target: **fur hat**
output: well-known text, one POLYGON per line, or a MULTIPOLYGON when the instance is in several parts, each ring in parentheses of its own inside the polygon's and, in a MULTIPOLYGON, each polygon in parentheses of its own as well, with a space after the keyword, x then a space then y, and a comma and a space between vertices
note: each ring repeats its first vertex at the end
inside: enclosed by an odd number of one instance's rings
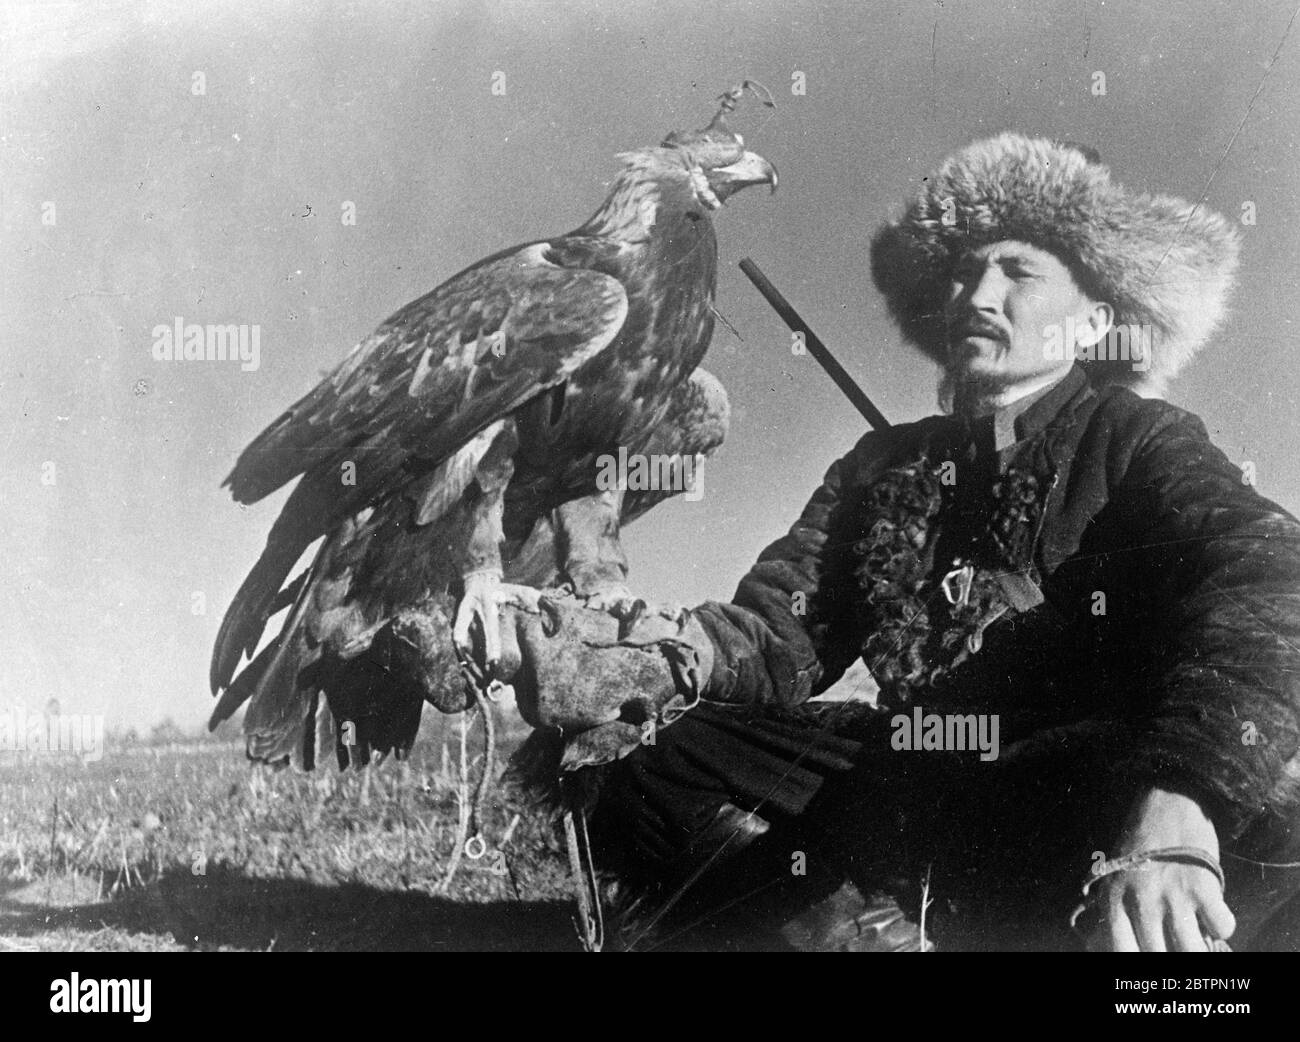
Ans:
POLYGON ((1069 264, 1090 294, 1113 305, 1116 327, 1139 327, 1151 351, 1142 361, 1081 359, 1094 383, 1118 381, 1147 396, 1158 396, 1223 320, 1241 243, 1236 228, 1220 215, 1175 197, 1133 192, 1114 182, 1094 152, 1081 146, 1009 132, 971 144, 948 159, 923 185, 902 217, 880 228, 871 245, 872 276, 905 338, 941 363, 945 355, 943 309, 953 265, 963 251, 1000 240, 1017 239, 1051 250, 1069 264))

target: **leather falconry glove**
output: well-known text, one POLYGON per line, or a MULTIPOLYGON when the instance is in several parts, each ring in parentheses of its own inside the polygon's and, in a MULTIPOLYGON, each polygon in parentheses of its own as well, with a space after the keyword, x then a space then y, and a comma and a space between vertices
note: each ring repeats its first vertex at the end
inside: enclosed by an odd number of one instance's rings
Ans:
POLYGON ((627 755, 640 744, 653 744, 657 730, 670 725, 700 701, 712 666, 713 644, 698 621, 688 610, 648 606, 638 600, 631 614, 621 620, 604 611, 585 607, 578 597, 552 591, 540 597, 538 613, 508 607, 503 614, 503 662, 519 665, 507 679, 514 687, 520 713, 532 727, 559 730, 566 738, 561 765, 565 771, 607 763, 627 755))

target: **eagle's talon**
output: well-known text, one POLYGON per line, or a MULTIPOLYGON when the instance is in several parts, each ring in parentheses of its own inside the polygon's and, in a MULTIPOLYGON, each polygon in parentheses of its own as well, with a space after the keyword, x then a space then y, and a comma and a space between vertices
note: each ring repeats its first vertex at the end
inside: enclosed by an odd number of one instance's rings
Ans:
POLYGON ((639 621, 645 617, 649 609, 647 603, 642 599, 638 598, 627 612, 619 616, 619 640, 623 639, 632 632, 639 621))
POLYGON ((476 684, 484 687, 499 679, 498 674, 502 659, 500 608, 512 607, 535 614, 539 612, 540 592, 530 587, 503 583, 500 570, 484 570, 464 575, 464 593, 457 607, 452 633, 454 648, 476 684), (482 636, 482 656, 477 658, 472 627, 477 619, 482 636))
POLYGON ((626 585, 616 584, 595 589, 582 595, 584 606, 588 609, 605 612, 622 621, 635 616, 639 610, 645 610, 645 602, 632 593, 626 585))
POLYGON ((660 608, 660 614, 665 618, 675 623, 679 628, 684 626, 689 617, 689 611, 685 606, 679 605, 674 606, 664 606, 660 608))

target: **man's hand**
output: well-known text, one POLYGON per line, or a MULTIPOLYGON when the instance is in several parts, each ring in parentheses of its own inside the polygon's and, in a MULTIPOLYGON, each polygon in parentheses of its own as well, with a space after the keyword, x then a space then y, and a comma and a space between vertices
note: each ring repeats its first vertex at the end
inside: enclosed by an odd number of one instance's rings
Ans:
MULTIPOLYGON (((1226 940, 1235 931, 1235 919, 1224 901, 1218 880, 1210 870, 1202 866, 1160 861, 1150 861, 1103 878, 1092 888, 1100 915, 1099 925, 1087 936, 1087 948, 1094 951, 1209 951, 1206 938, 1226 940)), ((1197 847, 1218 858, 1219 846, 1216 830, 1198 803, 1187 796, 1154 788, 1136 802, 1124 829, 1115 855, 1120 856, 1167 847, 1197 847)))

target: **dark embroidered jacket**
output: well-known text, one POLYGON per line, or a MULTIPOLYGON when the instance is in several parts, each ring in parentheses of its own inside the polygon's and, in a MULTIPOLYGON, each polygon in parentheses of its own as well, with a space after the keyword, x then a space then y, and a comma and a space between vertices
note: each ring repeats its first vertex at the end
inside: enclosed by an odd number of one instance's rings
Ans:
POLYGON ((1116 387, 1094 391, 1079 366, 1017 419, 1015 454, 1003 471, 973 450, 965 422, 939 416, 867 435, 833 466, 789 533, 768 547, 740 584, 732 604, 708 603, 697 612, 717 648, 708 699, 795 706, 834 683, 858 656, 872 669, 884 705, 920 704, 928 711, 999 713, 1004 745, 1017 742, 1023 755, 1068 756, 1120 787, 1159 784, 1197 797, 1225 837, 1239 835, 1264 812, 1295 815, 1300 778, 1300 522, 1251 488, 1191 413, 1116 387))

